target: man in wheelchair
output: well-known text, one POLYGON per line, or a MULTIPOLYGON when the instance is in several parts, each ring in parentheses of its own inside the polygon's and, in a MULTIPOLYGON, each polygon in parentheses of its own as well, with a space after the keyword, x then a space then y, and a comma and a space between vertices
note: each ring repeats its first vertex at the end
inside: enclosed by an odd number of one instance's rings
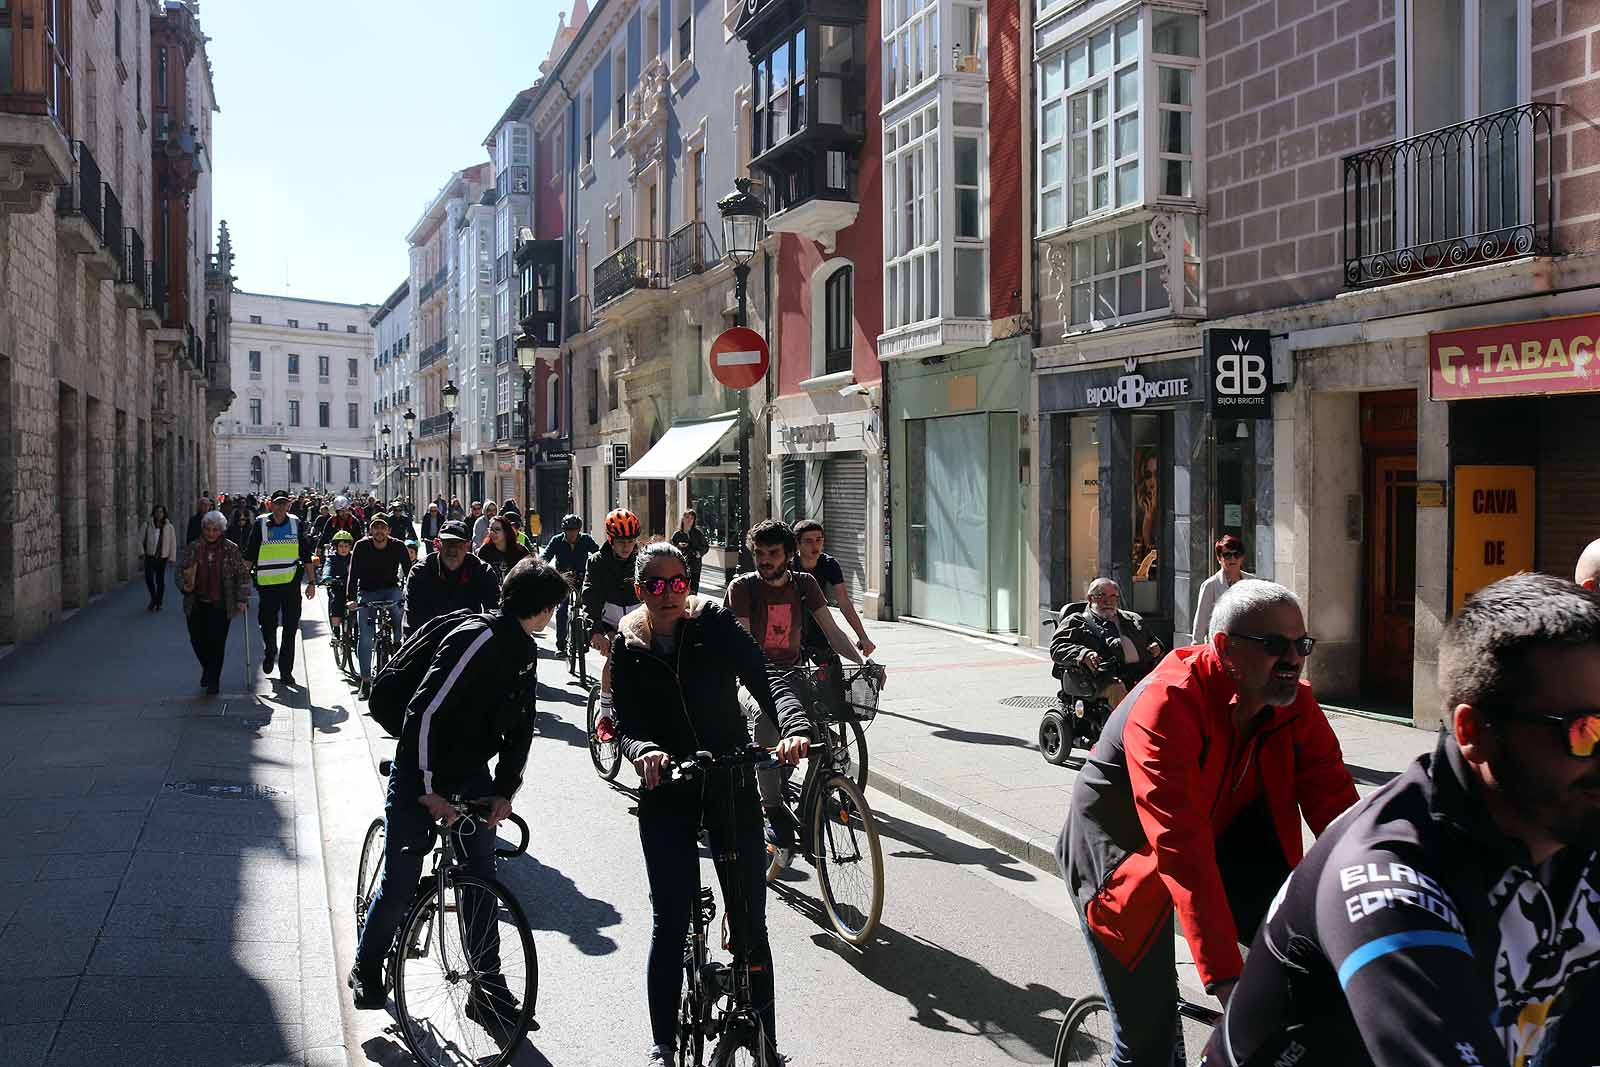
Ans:
POLYGON ((1062 618, 1050 646, 1054 675, 1061 680, 1063 701, 1069 708, 1075 699, 1102 700, 1112 709, 1153 668, 1165 650, 1150 633, 1139 613, 1119 609, 1120 591, 1114 580, 1103 577, 1095 579, 1087 589, 1087 603, 1069 605, 1062 610, 1062 618))

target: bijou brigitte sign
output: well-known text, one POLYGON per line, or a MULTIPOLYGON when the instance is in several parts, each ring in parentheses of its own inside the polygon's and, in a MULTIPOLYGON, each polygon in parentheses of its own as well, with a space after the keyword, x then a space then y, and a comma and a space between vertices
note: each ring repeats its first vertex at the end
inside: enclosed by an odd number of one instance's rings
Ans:
POLYGON ((1430 397, 1434 400, 1456 400, 1494 397, 1600 391, 1600 358, 1596 350, 1600 340, 1600 315, 1589 314, 1434 333, 1430 334, 1430 397))

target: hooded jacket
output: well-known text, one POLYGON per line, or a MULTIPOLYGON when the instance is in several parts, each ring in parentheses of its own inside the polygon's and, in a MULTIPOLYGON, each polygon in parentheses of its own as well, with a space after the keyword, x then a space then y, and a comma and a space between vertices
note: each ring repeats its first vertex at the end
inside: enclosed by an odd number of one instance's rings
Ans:
POLYGON ((441 552, 429 554, 411 566, 405 585, 404 633, 410 634, 432 619, 456 610, 488 611, 498 606, 500 599, 500 586, 493 569, 469 551, 458 569, 452 572, 443 569, 441 552))
POLYGON ((1158 936, 1165 936, 1167 916, 1174 906, 1202 981, 1209 991, 1217 982, 1238 978, 1243 966, 1237 930, 1217 860, 1218 808, 1230 780, 1251 757, 1259 769, 1262 791, 1283 857, 1292 869, 1303 856, 1300 814, 1318 835, 1358 797, 1331 726, 1304 680, 1292 705, 1265 709, 1245 749, 1232 722, 1239 693, 1214 648, 1203 644, 1173 651, 1116 707, 1073 785, 1068 815, 1057 843, 1056 858, 1075 904, 1103 947, 1131 970, 1158 936))
POLYGON ((495 795, 510 799, 520 786, 533 731, 537 652, 535 642, 517 619, 497 612, 467 619, 445 636, 407 709, 394 761, 402 781, 416 784, 418 796, 431 791, 445 796, 474 778, 484 775, 490 757, 499 757, 493 776, 495 795))
MULTIPOLYGON (((676 632, 676 646, 669 659, 652 652, 647 612, 636 611, 623 619, 610 658, 612 692, 622 752, 630 762, 654 751, 664 751, 673 759, 686 759, 701 750, 723 755, 751 744, 746 720, 737 697, 736 683, 741 682, 763 711, 779 723, 783 737, 811 737, 804 708, 781 675, 769 675, 769 664, 758 645, 728 610, 710 598, 690 594, 676 632)), ((640 809, 657 804, 690 804, 697 801, 699 788, 690 783, 666 783, 641 795, 640 809)))
POLYGON ((627 610, 639 603, 634 584, 635 559, 632 555, 627 560, 617 558, 609 541, 587 561, 582 598, 583 607, 596 633, 606 633, 617 629, 616 619, 606 619, 605 607, 608 603, 627 610))

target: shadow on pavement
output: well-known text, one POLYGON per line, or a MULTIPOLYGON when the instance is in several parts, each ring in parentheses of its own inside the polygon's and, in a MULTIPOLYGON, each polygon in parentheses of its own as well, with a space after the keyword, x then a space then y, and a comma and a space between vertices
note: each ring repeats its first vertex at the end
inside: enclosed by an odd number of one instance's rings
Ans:
POLYGON ((580 706, 586 706, 587 700, 587 694, 553 686, 540 682, 537 689, 537 700, 553 700, 558 702, 580 706))
POLYGON ((1021 987, 999 977, 981 964, 926 939, 906 935, 886 924, 880 924, 868 945, 859 952, 840 942, 831 932, 813 935, 813 943, 848 959, 857 972, 883 989, 903 997, 912 1008, 911 1020, 924 1028, 983 1037, 1014 1054, 1018 1041, 1048 1062, 1053 1054, 1060 1013, 1068 1000, 1061 993, 1035 982, 1021 987))
POLYGON ((1385 785, 1397 776, 1397 772, 1377 770, 1354 764, 1347 763, 1346 766, 1355 781, 1362 784, 1378 787, 1385 785))
POLYGON ((556 714, 546 712, 538 716, 537 725, 538 736, 564 742, 573 747, 588 750, 588 735, 586 731, 556 714))
MULTIPOLYGON (((395 1024, 390 1024, 383 1036, 372 1038, 362 1043, 361 1048, 368 1063, 376 1064, 380 1067, 414 1067, 417 1061, 413 1058, 398 1035, 395 1024)), ((526 1038, 510 1062, 512 1067, 552 1067, 551 1062, 526 1038)))
POLYGON ((923 719, 880 707, 878 714, 934 728, 932 736, 942 739, 963 743, 1026 748, 1031 749, 1036 747, 1033 742, 1004 734, 967 730, 951 727, 946 724, 923 719))
POLYGON ((876 819, 879 832, 883 837, 914 846, 912 850, 895 851, 889 854, 897 857, 936 861, 961 866, 980 866, 1002 877, 1019 882, 1034 882, 1039 878, 1013 857, 995 848, 973 846, 958 841, 927 823, 891 818, 877 813, 876 819))
POLYGON ((533 932, 545 931, 562 934, 583 954, 591 956, 608 955, 618 950, 618 943, 601 931, 611 927, 621 927, 622 916, 608 901, 586 896, 568 876, 558 869, 545 865, 530 853, 509 861, 501 860, 496 875, 522 900, 531 902, 526 912, 533 932))

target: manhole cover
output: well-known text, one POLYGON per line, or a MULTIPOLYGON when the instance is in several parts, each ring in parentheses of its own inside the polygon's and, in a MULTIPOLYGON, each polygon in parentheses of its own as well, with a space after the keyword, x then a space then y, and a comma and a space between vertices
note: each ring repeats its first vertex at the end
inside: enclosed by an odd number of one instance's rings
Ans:
POLYGON ((1058 702, 1053 696, 1039 696, 1021 695, 1004 698, 999 703, 1006 707, 1037 709, 1041 710, 1056 707, 1058 702))
POLYGON ((164 782, 163 791, 169 793, 179 793, 216 799, 270 799, 285 795, 282 790, 258 784, 230 782, 206 779, 191 781, 164 782))

